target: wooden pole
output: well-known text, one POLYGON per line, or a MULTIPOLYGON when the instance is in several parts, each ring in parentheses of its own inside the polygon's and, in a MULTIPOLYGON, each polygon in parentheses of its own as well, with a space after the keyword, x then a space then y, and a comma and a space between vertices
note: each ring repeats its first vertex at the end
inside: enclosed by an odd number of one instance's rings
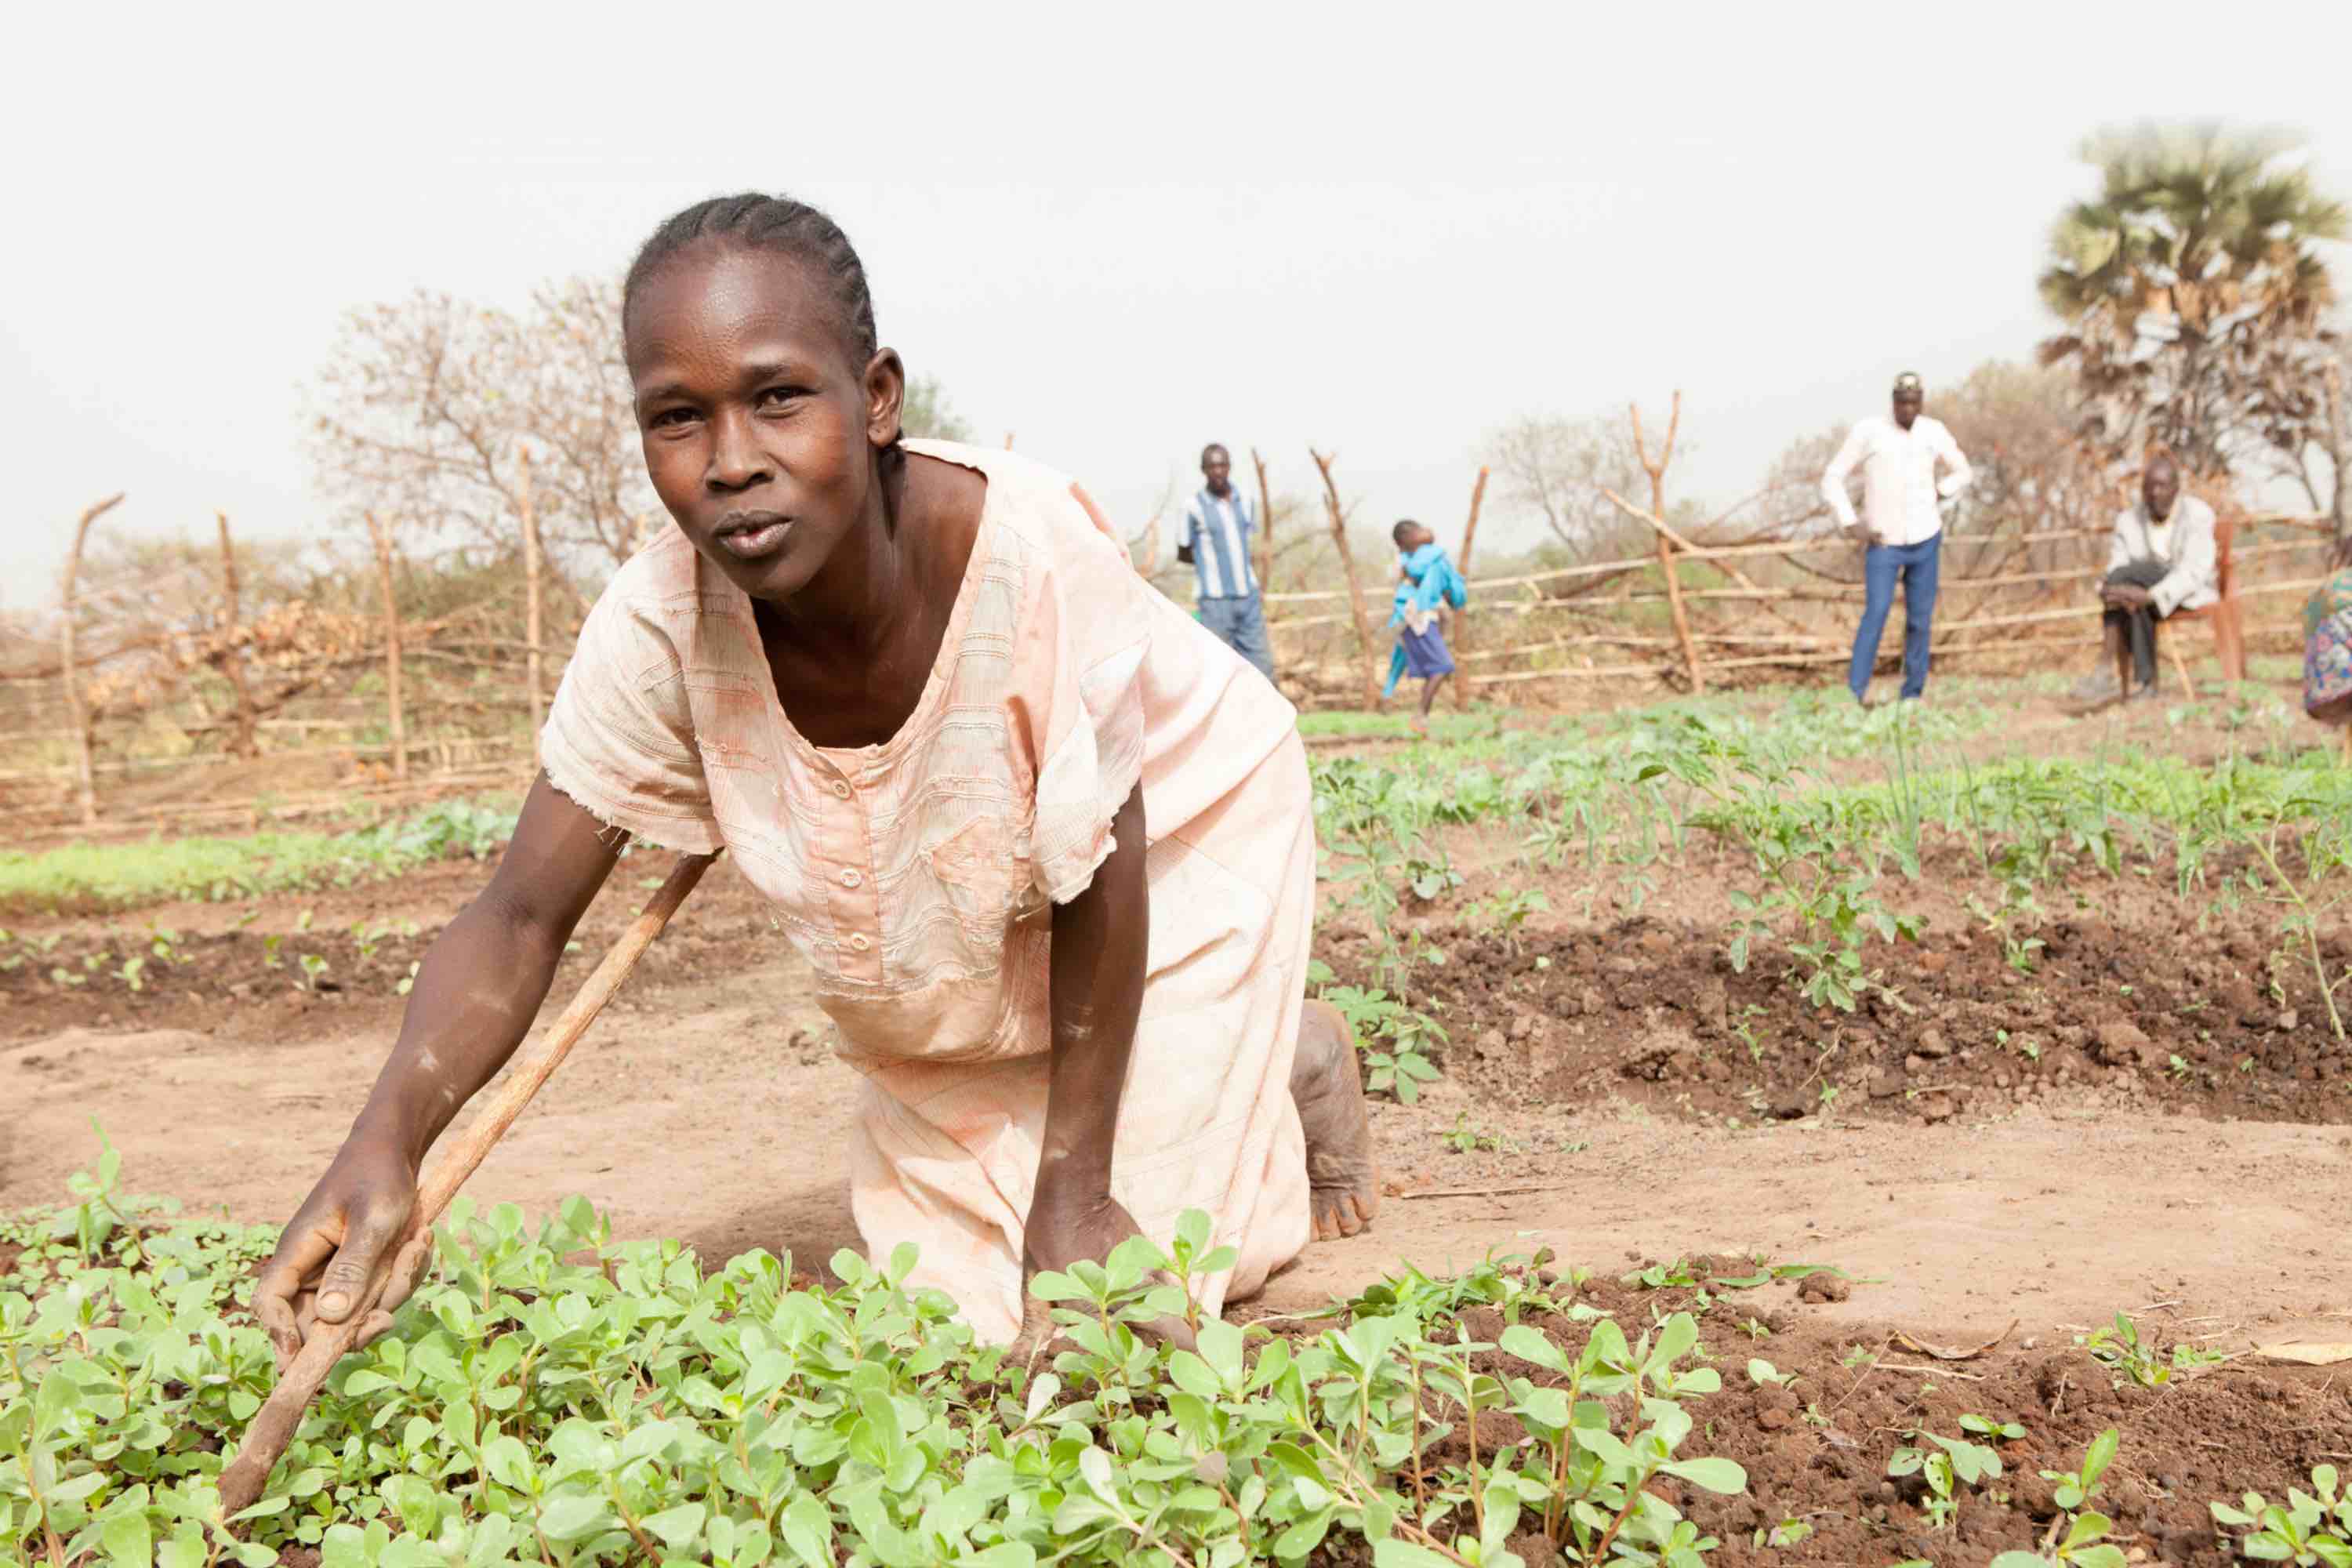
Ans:
POLYGON ((218 1491, 223 1517, 233 1517, 253 1504, 293 1437, 307 1407, 343 1355, 357 1348, 394 1275, 411 1288, 432 1260, 431 1233, 452 1199, 584 1033, 711 864, 714 856, 681 856, 666 879, 537 1043, 520 1048, 505 1076, 461 1135, 452 1140, 420 1183, 410 1218, 387 1255, 394 1260, 391 1273, 338 1324, 314 1324, 300 1352, 283 1369, 270 1395, 248 1424, 234 1460, 219 1474, 218 1491))
POLYGON ((540 763, 540 732, 545 721, 542 690, 542 557, 533 495, 530 453, 527 447, 520 449, 518 499, 525 558, 526 589, 527 683, 531 719, 531 747, 535 767, 540 763))
MULTIPOLYGON (((1460 556, 1460 573, 1466 581, 1469 573, 1484 493, 1489 476, 1488 468, 1482 465, 1478 469, 1469 506, 1460 556)), ((1469 610, 1466 605, 1457 617, 1456 643, 1466 653, 1470 645, 1469 610)), ((1454 700, 1456 708, 1466 710, 1470 700, 1470 682, 1465 679, 1454 682, 1454 700)))
MULTIPOLYGON (((2334 473, 2331 514, 2335 531, 2338 539, 2352 539, 2352 426, 2347 426, 2344 403, 2341 364, 2332 360, 2326 365, 2324 384, 2334 473)), ((2352 730, 2347 730, 2347 740, 2352 740, 2352 730)))
MULTIPOLYGON (((1656 531, 1656 552, 1664 579, 1674 626, 1684 654, 1692 691, 1696 693, 1704 689, 1703 675, 1690 629, 1675 565, 1673 546, 1663 526, 1656 531)), ((1638 403, 1628 404, 1638 457, 1651 481, 1653 514, 1662 522, 1666 516, 1664 480, 1673 452, 1679 426, 1680 389, 1674 393, 1669 427, 1655 462, 1651 459, 1644 437, 1638 403)))
POLYGON ((374 546, 384 622, 388 733, 394 779, 405 782, 407 775, 407 749, 405 745, 402 648, 394 576, 394 559, 390 528, 373 511, 363 513, 374 546))
POLYGON ((1273 518, 1265 462, 1253 446, 1251 452, 1260 491, 1258 580, 1261 593, 1272 590, 1273 553, 1272 531, 1273 518))
POLYGON ((124 492, 120 492, 89 507, 80 514, 66 563, 61 586, 61 679, 75 749, 77 786, 80 820, 84 826, 93 826, 98 822, 89 719, 76 674, 76 651, 79 573, 86 540, 94 521, 124 500, 124 492))
POLYGON ((229 750, 236 755, 249 758, 257 757, 257 715, 244 668, 244 655, 236 641, 241 619, 239 578, 234 553, 229 523, 225 511, 216 511, 224 604, 224 640, 218 663, 231 687, 236 701, 236 728, 229 750))
POLYGON ((1309 452, 1321 475, 1330 527, 1345 575, 1363 673, 1365 707, 1369 711, 1380 703, 1380 683, 1374 669, 1373 644, 1370 620, 1360 578, 1346 531, 1346 520, 1331 469, 1337 453, 1328 458, 1309 447, 1309 452))

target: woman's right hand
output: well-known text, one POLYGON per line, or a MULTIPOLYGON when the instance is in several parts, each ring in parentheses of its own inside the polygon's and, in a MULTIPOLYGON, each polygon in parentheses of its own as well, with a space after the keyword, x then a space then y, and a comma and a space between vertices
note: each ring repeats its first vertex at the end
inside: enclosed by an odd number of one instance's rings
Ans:
POLYGON ((417 1194, 416 1170, 389 1140, 355 1131, 281 1235, 278 1247, 259 1278, 253 1294, 253 1311, 270 1336, 280 1373, 322 1325, 340 1326, 362 1307, 380 1280, 386 1281, 383 1298, 370 1310, 358 1344, 363 1346, 391 1328, 392 1315, 411 1292, 429 1251, 429 1236, 393 1254, 414 1210, 417 1194))

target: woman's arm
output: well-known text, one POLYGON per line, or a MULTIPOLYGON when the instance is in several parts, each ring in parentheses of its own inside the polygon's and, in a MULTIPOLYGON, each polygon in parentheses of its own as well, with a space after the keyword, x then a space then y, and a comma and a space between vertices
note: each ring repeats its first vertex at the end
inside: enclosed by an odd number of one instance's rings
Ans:
POLYGON ((1024 1235, 1024 1274, 1064 1268, 1081 1258, 1097 1260, 1139 1227, 1111 1194, 1113 1144, 1143 991, 1150 919, 1145 875, 1146 821, 1139 783, 1113 820, 1116 845, 1083 893, 1053 910, 1050 967, 1051 1063, 1049 1094, 1037 1178, 1024 1235))
MULTIPOLYGON (((504 1065, 532 1025, 572 931, 614 865, 625 840, 541 778, 528 795, 515 833, 488 887, 438 935, 421 964, 396 1042, 341 1150, 290 1223, 254 1291, 254 1311, 271 1336, 282 1364, 299 1350, 311 1319, 341 1323, 394 1261, 385 1252, 409 1219, 424 1155, 465 1102, 504 1065)), ((384 1327, 398 1302, 398 1282, 380 1306, 384 1327)))

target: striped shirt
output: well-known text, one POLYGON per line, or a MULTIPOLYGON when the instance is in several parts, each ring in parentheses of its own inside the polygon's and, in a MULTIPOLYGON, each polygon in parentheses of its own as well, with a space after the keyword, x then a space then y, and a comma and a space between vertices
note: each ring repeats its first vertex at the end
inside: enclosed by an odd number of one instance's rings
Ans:
POLYGON ((1182 537, 1192 555, 1198 580, 1198 595, 1203 599, 1251 598, 1259 593, 1250 554, 1250 539, 1256 526, 1249 502, 1237 488, 1229 488, 1228 495, 1219 498, 1203 488, 1188 504, 1182 537))

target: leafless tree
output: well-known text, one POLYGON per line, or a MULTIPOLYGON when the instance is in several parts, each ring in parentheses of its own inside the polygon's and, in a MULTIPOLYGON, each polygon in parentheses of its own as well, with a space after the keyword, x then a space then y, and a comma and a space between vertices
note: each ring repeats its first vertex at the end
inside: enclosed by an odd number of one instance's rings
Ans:
POLYGON ((640 543, 658 508, 646 479, 620 337, 617 285, 575 278, 541 288, 520 316, 430 292, 352 311, 313 387, 312 452, 320 488, 353 518, 367 510, 427 531, 457 531, 508 550, 519 545, 520 455, 527 443, 536 458, 535 488, 541 534, 552 554, 578 564, 617 565, 640 543))
POLYGON ((1615 415, 1581 419, 1528 415, 1489 434, 1481 459, 1494 471, 1501 510, 1539 518, 1573 559, 1605 552, 1612 542, 1633 541, 1639 551, 1650 547, 1646 533, 1637 537, 1604 492, 1633 493, 1646 476, 1623 417, 1615 415))

